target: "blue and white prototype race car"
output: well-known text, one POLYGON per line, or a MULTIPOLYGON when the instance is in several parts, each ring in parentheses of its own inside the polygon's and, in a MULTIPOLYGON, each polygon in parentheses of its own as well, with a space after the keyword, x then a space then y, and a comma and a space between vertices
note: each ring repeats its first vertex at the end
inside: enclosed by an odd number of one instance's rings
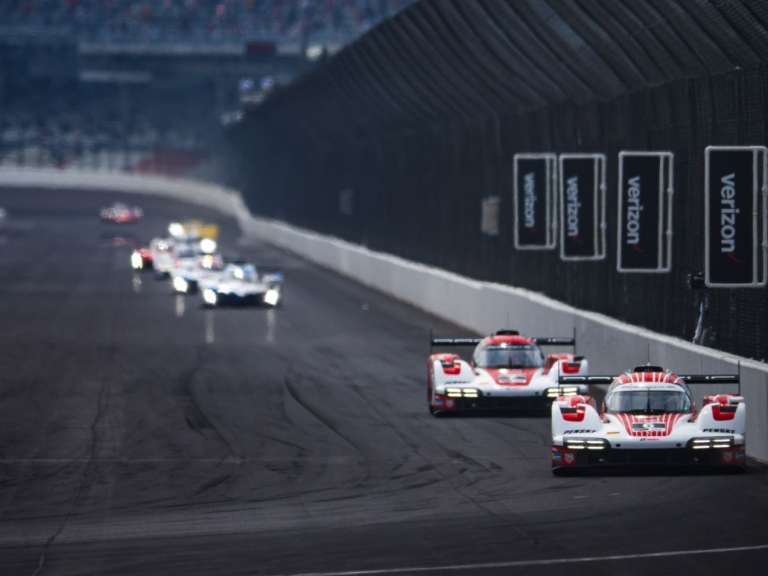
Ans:
POLYGON ((177 264, 173 269, 171 279, 171 284, 173 291, 177 294, 191 294, 199 291, 199 287, 203 284, 214 284, 221 275, 225 267, 224 260, 220 254, 197 254, 192 258, 180 259, 177 264))
POLYGON ((200 279, 199 286, 204 306, 209 307, 228 306, 264 306, 273 308, 279 306, 282 301, 282 294, 283 274, 278 272, 260 274, 254 264, 228 264, 221 273, 210 278, 200 279))

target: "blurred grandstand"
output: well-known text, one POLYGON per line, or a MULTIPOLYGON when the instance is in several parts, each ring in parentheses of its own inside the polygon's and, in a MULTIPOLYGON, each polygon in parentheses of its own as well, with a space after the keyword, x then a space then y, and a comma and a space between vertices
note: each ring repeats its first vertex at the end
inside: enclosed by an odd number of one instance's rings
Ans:
POLYGON ((266 93, 279 87, 407 5, 414 0, 7 0, 0 2, 0 165, 79 167, 185 173, 203 163, 218 134, 222 118, 231 118, 244 103, 261 100, 266 93))
POLYGON ((115 0, 5 0, 0 5, 1 29, 16 33, 72 35, 83 41, 103 43, 228 43, 258 40, 280 44, 306 40, 333 47, 343 45, 364 32, 379 21, 396 13, 413 0, 115 0))

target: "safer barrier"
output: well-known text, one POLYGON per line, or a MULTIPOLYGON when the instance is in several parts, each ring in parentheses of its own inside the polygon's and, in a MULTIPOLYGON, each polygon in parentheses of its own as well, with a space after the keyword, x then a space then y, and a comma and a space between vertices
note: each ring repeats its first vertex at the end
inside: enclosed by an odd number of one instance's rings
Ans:
MULTIPOLYGON (((682 372, 710 372, 731 373, 741 370, 741 388, 748 404, 748 454, 754 458, 768 462, 768 364, 737 357, 622 322, 601 314, 581 310, 532 291, 505 285, 474 280, 445 270, 421 264, 332 237, 316 233, 281 222, 252 216, 235 190, 209 184, 143 176, 48 170, 0 170, 0 188, 14 187, 84 189, 158 195, 209 207, 236 218, 245 236, 251 239, 270 243, 433 314, 480 333, 487 333, 499 328, 500 318, 506 325, 531 334, 576 336, 578 353, 588 356, 593 373, 616 373, 636 364, 648 361, 682 372)), ((700 396, 707 390, 698 390, 700 396)))
POLYGON ((234 216, 241 213, 245 210, 239 193, 227 188, 209 183, 176 178, 138 174, 81 169, 0 167, 0 187, 9 188, 79 190, 119 192, 161 196, 207 207, 234 216))
MULTIPOLYGON (((742 373, 741 391, 748 402, 749 415, 747 430, 750 456, 768 462, 768 365, 728 354, 618 321, 602 314, 583 311, 529 290, 476 280, 352 244, 343 240, 318 234, 280 222, 258 218, 248 218, 241 221, 248 236, 276 245, 364 284, 393 296, 426 311, 482 334, 490 333, 502 327, 518 329, 523 333, 547 335, 575 335, 578 353, 588 356, 593 373, 615 374, 641 363, 650 362, 683 373, 742 373)), ((698 398, 714 390, 699 385, 694 391, 698 398)))

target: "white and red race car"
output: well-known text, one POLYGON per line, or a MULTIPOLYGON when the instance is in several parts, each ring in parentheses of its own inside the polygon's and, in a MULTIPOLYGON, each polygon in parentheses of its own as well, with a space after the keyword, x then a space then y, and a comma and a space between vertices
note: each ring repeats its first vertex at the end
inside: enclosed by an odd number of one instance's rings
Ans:
POLYGON ((142 209, 136 206, 129 206, 123 203, 117 202, 112 205, 101 209, 100 214, 101 221, 104 221, 119 224, 125 224, 138 222, 143 217, 143 213, 142 209))
POLYGON ((743 397, 738 394, 717 394, 704 396, 701 410, 696 408, 689 384, 738 385, 738 375, 677 375, 658 366, 645 365, 618 376, 561 376, 560 383, 565 387, 584 385, 609 385, 600 409, 596 408, 594 400, 588 395, 561 396, 552 405, 552 469, 555 474, 600 467, 645 465, 702 466, 743 468, 745 464, 745 438, 746 408, 743 397))
POLYGON ((539 346, 575 346, 574 338, 532 338, 523 336, 514 330, 501 330, 484 338, 431 338, 432 348, 475 346, 471 360, 467 361, 454 353, 431 353, 428 362, 428 403, 430 412, 434 415, 467 411, 520 410, 545 408, 560 395, 586 393, 588 389, 585 385, 561 386, 557 381, 562 374, 575 375, 588 375, 588 362, 585 358, 569 353, 544 354, 539 346))

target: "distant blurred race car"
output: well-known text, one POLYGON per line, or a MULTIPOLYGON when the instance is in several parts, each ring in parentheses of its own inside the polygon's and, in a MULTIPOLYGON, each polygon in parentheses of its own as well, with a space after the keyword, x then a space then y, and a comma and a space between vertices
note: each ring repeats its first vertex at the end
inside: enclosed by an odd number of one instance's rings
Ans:
POLYGON ((219 228, 217 224, 208 223, 198 220, 190 220, 182 222, 171 222, 168 226, 168 232, 170 237, 176 240, 186 242, 208 240, 209 242, 203 245, 212 246, 211 252, 215 250, 215 244, 211 245, 210 241, 214 242, 218 239, 219 233, 219 228))
POLYGON ((156 263, 155 270, 159 277, 168 277, 173 281, 174 277, 190 269, 197 267, 200 254, 197 242, 175 242, 171 248, 166 252, 161 252, 156 263))
POLYGON ((562 374, 584 375, 588 374, 588 362, 585 358, 569 353, 542 354, 541 346, 575 346, 574 338, 533 338, 520 335, 517 330, 502 330, 484 338, 431 338, 431 347, 475 347, 471 360, 467 361, 453 353, 434 353, 430 355, 428 363, 427 399, 430 412, 435 415, 468 411, 478 411, 526 409, 542 409, 561 394, 579 394, 587 391, 587 386, 575 385, 563 388, 558 385, 558 377, 562 374))
POLYGON ((617 466, 655 465, 713 466, 739 469, 745 467, 745 440, 746 408, 743 397, 738 394, 717 394, 704 396, 702 408, 697 411, 689 384, 732 385, 740 383, 738 375, 677 375, 658 366, 636 366, 632 371, 616 376, 561 375, 560 383, 563 388, 586 385, 609 385, 608 391, 599 411, 590 395, 561 396, 552 405, 552 468, 554 473, 617 466))
POLYGON ((142 209, 136 206, 129 206, 123 203, 117 202, 112 205, 101 209, 100 213, 100 217, 102 221, 120 224, 134 223, 138 221, 143 217, 143 213, 142 209))
POLYGON ((222 275, 225 267, 223 257, 219 254, 199 254, 193 259, 184 259, 173 269, 171 281, 172 287, 174 292, 180 294, 188 294, 198 292, 200 284, 215 284, 218 278, 222 275))
POLYGON ((212 278, 201 280, 199 284, 204 306, 211 307, 234 305, 247 305, 276 307, 282 302, 282 291, 283 275, 279 272, 260 274, 254 264, 228 264, 221 274, 212 278))
POLYGON ((148 246, 140 247, 132 251, 130 259, 131 266, 135 271, 150 270, 154 270, 159 277, 167 275, 167 271, 170 267, 172 263, 171 251, 175 243, 171 238, 153 238, 148 246))
POLYGON ((186 268, 192 266, 191 259, 199 255, 215 254, 218 248, 216 239, 219 233, 218 225, 212 224, 206 224, 199 221, 193 220, 186 222, 171 222, 168 226, 168 237, 153 239, 149 247, 152 257, 153 267, 158 278, 173 277, 177 267, 186 268))

